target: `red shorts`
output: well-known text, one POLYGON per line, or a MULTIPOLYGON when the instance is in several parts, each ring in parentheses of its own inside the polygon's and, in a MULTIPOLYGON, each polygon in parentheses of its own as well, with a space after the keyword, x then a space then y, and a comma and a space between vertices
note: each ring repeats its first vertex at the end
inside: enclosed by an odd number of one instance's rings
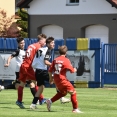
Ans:
POLYGON ((54 81, 56 82, 55 83, 57 87, 58 91, 59 91, 63 94, 67 94, 69 92, 74 92, 75 90, 72 84, 67 80, 63 80, 59 82, 54 81))
POLYGON ((24 67, 23 63, 20 68, 19 76, 19 80, 25 83, 27 79, 28 80, 35 80, 36 82, 35 73, 32 67, 24 67))

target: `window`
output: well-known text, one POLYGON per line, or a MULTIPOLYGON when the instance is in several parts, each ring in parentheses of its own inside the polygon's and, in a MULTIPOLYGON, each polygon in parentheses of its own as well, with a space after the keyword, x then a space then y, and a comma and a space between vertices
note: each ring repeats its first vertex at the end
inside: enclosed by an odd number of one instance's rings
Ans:
POLYGON ((79 1, 81 0, 67 0, 67 4, 65 5, 70 6, 75 6, 79 5, 79 1))
POLYGON ((79 3, 79 0, 70 0, 70 3, 79 3))

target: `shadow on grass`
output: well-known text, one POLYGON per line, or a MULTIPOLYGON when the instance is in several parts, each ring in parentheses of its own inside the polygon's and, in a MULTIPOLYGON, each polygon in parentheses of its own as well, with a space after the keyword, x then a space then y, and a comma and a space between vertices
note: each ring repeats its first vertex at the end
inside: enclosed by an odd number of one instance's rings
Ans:
POLYGON ((1 104, 12 104, 10 103, 0 103, 1 104))
POLYGON ((56 111, 50 111, 50 112, 49 111, 45 110, 41 110, 37 109, 33 110, 29 109, 27 111, 33 112, 31 111, 38 112, 48 112, 50 113, 53 112, 58 112, 56 111))

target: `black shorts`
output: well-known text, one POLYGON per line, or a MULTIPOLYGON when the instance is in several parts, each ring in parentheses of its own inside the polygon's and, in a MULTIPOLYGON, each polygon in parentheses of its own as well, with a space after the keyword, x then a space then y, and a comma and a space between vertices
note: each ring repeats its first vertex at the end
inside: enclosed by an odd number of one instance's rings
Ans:
POLYGON ((37 69, 36 70, 35 75, 37 83, 37 86, 45 85, 45 81, 49 81, 49 75, 47 70, 37 69))

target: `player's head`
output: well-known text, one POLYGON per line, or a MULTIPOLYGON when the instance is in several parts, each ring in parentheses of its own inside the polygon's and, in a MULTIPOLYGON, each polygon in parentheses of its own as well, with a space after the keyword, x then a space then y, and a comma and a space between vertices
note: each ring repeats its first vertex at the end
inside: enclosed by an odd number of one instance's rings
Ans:
POLYGON ((68 49, 66 45, 62 45, 64 46, 59 46, 58 50, 59 48, 59 54, 62 55, 66 55, 68 49))
POLYGON ((20 37, 17 38, 18 47, 23 50, 24 49, 25 43, 24 38, 20 37))
POLYGON ((54 38, 52 37, 48 37, 46 40, 46 44, 49 49, 54 49, 55 43, 54 42, 54 38))
POLYGON ((47 36, 45 34, 41 34, 37 36, 38 40, 38 41, 42 47, 46 45, 46 40, 47 36))

